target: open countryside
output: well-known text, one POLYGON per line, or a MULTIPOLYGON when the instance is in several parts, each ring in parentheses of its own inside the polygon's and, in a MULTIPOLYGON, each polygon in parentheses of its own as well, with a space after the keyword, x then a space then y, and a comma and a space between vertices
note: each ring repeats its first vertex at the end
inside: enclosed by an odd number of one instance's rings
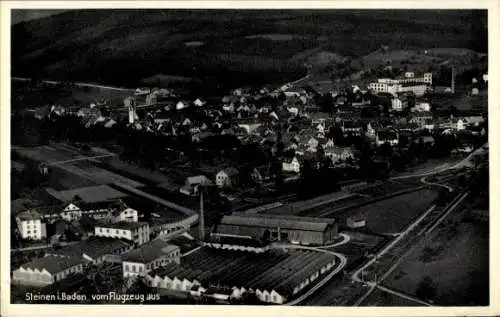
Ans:
POLYGON ((11 303, 26 303, 26 293, 74 292, 82 297, 72 302, 44 301, 53 304, 112 304, 120 304, 120 299, 92 297, 96 293, 142 294, 149 298, 133 304, 333 306, 476 306, 489 304, 489 187, 487 10, 207 10, 95 10, 66 10, 46 16, 35 10, 22 10, 12 26, 11 159, 11 303))

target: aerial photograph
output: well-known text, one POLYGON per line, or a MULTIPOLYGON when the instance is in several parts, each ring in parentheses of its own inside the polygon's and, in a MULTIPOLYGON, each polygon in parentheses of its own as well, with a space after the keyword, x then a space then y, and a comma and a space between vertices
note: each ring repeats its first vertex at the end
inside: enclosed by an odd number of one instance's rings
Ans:
POLYGON ((156 9, 11 9, 10 120, 11 124, 10 167, 10 294, 10 304, 96 304, 202 305, 446 307, 490 305, 490 251, 488 107, 488 10, 397 9, 156 9))

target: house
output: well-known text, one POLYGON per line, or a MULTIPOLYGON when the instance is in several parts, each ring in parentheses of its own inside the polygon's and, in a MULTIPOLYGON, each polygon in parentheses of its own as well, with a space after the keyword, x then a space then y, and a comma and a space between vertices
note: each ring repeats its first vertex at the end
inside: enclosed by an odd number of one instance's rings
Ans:
POLYGON ((354 159, 354 154, 351 148, 347 147, 327 147, 329 148, 325 148, 325 156, 331 159, 334 164, 340 162, 344 162, 351 159, 354 159))
POLYGON ((189 105, 190 104, 186 101, 179 101, 176 105, 176 110, 181 110, 187 108, 189 105))
POLYGON ((391 107, 392 111, 394 111, 399 112, 403 110, 403 104, 401 100, 397 98, 393 98, 391 101, 391 107))
POLYGON ((464 122, 467 126, 480 126, 478 125, 484 122, 484 118, 481 116, 467 116, 463 118, 464 122))
POLYGON ((431 108, 429 103, 425 102, 419 102, 421 103, 417 103, 411 110, 415 112, 430 112, 431 108))
POLYGON ((216 174, 216 185, 219 187, 232 187, 238 183, 238 181, 239 173, 237 169, 233 167, 229 167, 231 168, 227 168, 220 171, 216 174))
POLYGON ((116 123, 117 122, 112 119, 109 119, 104 125, 105 128, 112 128, 116 123))
POLYGON ((83 272, 85 264, 84 260, 78 257, 71 257, 49 256, 51 255, 40 258, 38 258, 22 265, 13 272, 12 279, 13 284, 29 286, 43 286, 50 285, 66 278, 70 275, 83 272))
POLYGON ((125 253, 121 255, 123 271, 123 278, 130 278, 145 275, 153 270, 172 262, 179 263, 181 254, 178 246, 170 244, 161 239, 155 239, 145 244, 138 248, 125 253))
POLYGON ((198 98, 192 103, 197 107, 201 107, 205 105, 206 103, 206 101, 200 98, 198 98))
POLYGON ((114 223, 115 222, 138 222, 138 217, 139 213, 137 210, 127 207, 126 207, 122 209, 115 209, 112 213, 114 223))
POLYGON ((284 172, 288 172, 299 173, 301 165, 297 157, 293 157, 292 159, 287 159, 283 161, 282 165, 282 169, 284 172))
POLYGON ((199 176, 195 176, 189 177, 187 178, 184 186, 180 188, 180 192, 186 195, 196 195, 198 191, 199 186, 207 186, 212 185, 212 183, 206 176, 202 175, 197 175, 199 176))
POLYGON ((108 237, 118 239, 122 239, 134 242, 138 245, 142 245, 150 240, 150 231, 149 224, 145 222, 118 222, 114 223, 106 223, 100 224, 95 226, 95 236, 102 237, 108 237))
POLYGON ((344 136, 351 135, 356 136, 360 136, 362 133, 363 129, 360 123, 354 121, 350 121, 342 120, 341 125, 341 129, 344 135, 344 136))
POLYGON ((452 122, 454 129, 458 130, 456 131, 464 130, 465 128, 465 121, 463 119, 459 118, 460 119, 453 119, 452 122))
POLYGON ((376 134, 376 130, 373 127, 371 123, 368 123, 367 125, 367 129, 365 135, 370 138, 375 138, 376 134))
POLYGON ((46 224, 42 222, 42 216, 38 212, 29 210, 20 213, 16 215, 16 219, 17 227, 22 238, 23 239, 39 240, 43 239, 47 237, 46 224))
POLYGON ((224 104, 222 108, 224 111, 231 112, 231 113, 235 111, 235 108, 233 103, 229 104, 224 104))
POLYGON ((409 121, 410 124, 416 124, 422 127, 424 126, 426 122, 433 119, 432 113, 428 112, 418 112, 420 113, 413 114, 410 120, 409 121))
POLYGON ((376 135, 376 144, 377 146, 381 146, 383 144, 387 143, 392 146, 397 145, 399 141, 399 135, 396 130, 390 129, 385 129, 387 130, 378 131, 376 135))
POLYGON ((347 218, 346 222, 348 227, 353 229, 358 228, 365 227, 366 225, 366 219, 364 215, 359 214, 357 215, 351 216, 347 218))
POLYGON ((138 88, 135 91, 135 95, 137 96, 150 94, 149 93, 152 91, 148 88, 138 88))

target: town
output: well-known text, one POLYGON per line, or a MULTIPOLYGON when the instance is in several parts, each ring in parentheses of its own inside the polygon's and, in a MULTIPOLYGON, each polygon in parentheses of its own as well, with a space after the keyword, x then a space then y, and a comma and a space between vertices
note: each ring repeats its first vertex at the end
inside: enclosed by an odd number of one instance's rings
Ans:
MULTIPOLYGON (((427 261, 447 247, 434 241, 451 241, 463 221, 488 223, 488 68, 474 73, 459 71, 459 66, 444 64, 427 67, 402 67, 387 60, 383 67, 357 79, 317 82, 312 71, 295 81, 279 85, 244 86, 221 93, 194 95, 190 91, 155 84, 126 88, 47 78, 12 77, 13 99, 24 102, 45 94, 82 94, 93 100, 77 104, 69 100, 12 109, 11 186, 11 296, 13 303, 27 303, 25 294, 79 294, 72 303, 94 303, 95 294, 148 294, 147 299, 130 299, 133 303, 160 304, 311 305, 377 305, 394 297, 399 305, 457 304, 438 297, 436 281, 410 271, 405 260, 416 252, 427 261), (448 72, 445 78, 434 70, 439 65, 448 72), (405 289, 404 279, 413 279, 414 286, 405 289)), ((119 298, 101 296, 97 303, 120 303, 119 298)), ((432 48, 418 52, 433 62, 432 48)), ((57 297, 42 302, 55 304, 68 303, 57 297)))

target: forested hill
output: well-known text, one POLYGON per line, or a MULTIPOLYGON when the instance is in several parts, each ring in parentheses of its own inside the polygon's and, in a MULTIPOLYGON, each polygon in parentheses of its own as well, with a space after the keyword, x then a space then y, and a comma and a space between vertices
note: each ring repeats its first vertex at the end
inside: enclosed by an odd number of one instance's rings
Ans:
POLYGON ((486 11, 435 11, 419 10, 406 11, 294 10, 268 10, 264 11, 248 10, 127 10, 86 10, 70 11, 18 23, 12 27, 12 76, 34 76, 74 80, 86 80, 121 85, 135 85, 140 79, 159 74, 173 75, 200 78, 212 78, 223 84, 243 84, 255 81, 282 82, 302 76, 305 72, 304 61, 295 57, 316 50, 349 57, 360 57, 376 50, 382 45, 387 45, 394 49, 420 49, 430 47, 460 47, 482 52, 487 52, 486 11))

